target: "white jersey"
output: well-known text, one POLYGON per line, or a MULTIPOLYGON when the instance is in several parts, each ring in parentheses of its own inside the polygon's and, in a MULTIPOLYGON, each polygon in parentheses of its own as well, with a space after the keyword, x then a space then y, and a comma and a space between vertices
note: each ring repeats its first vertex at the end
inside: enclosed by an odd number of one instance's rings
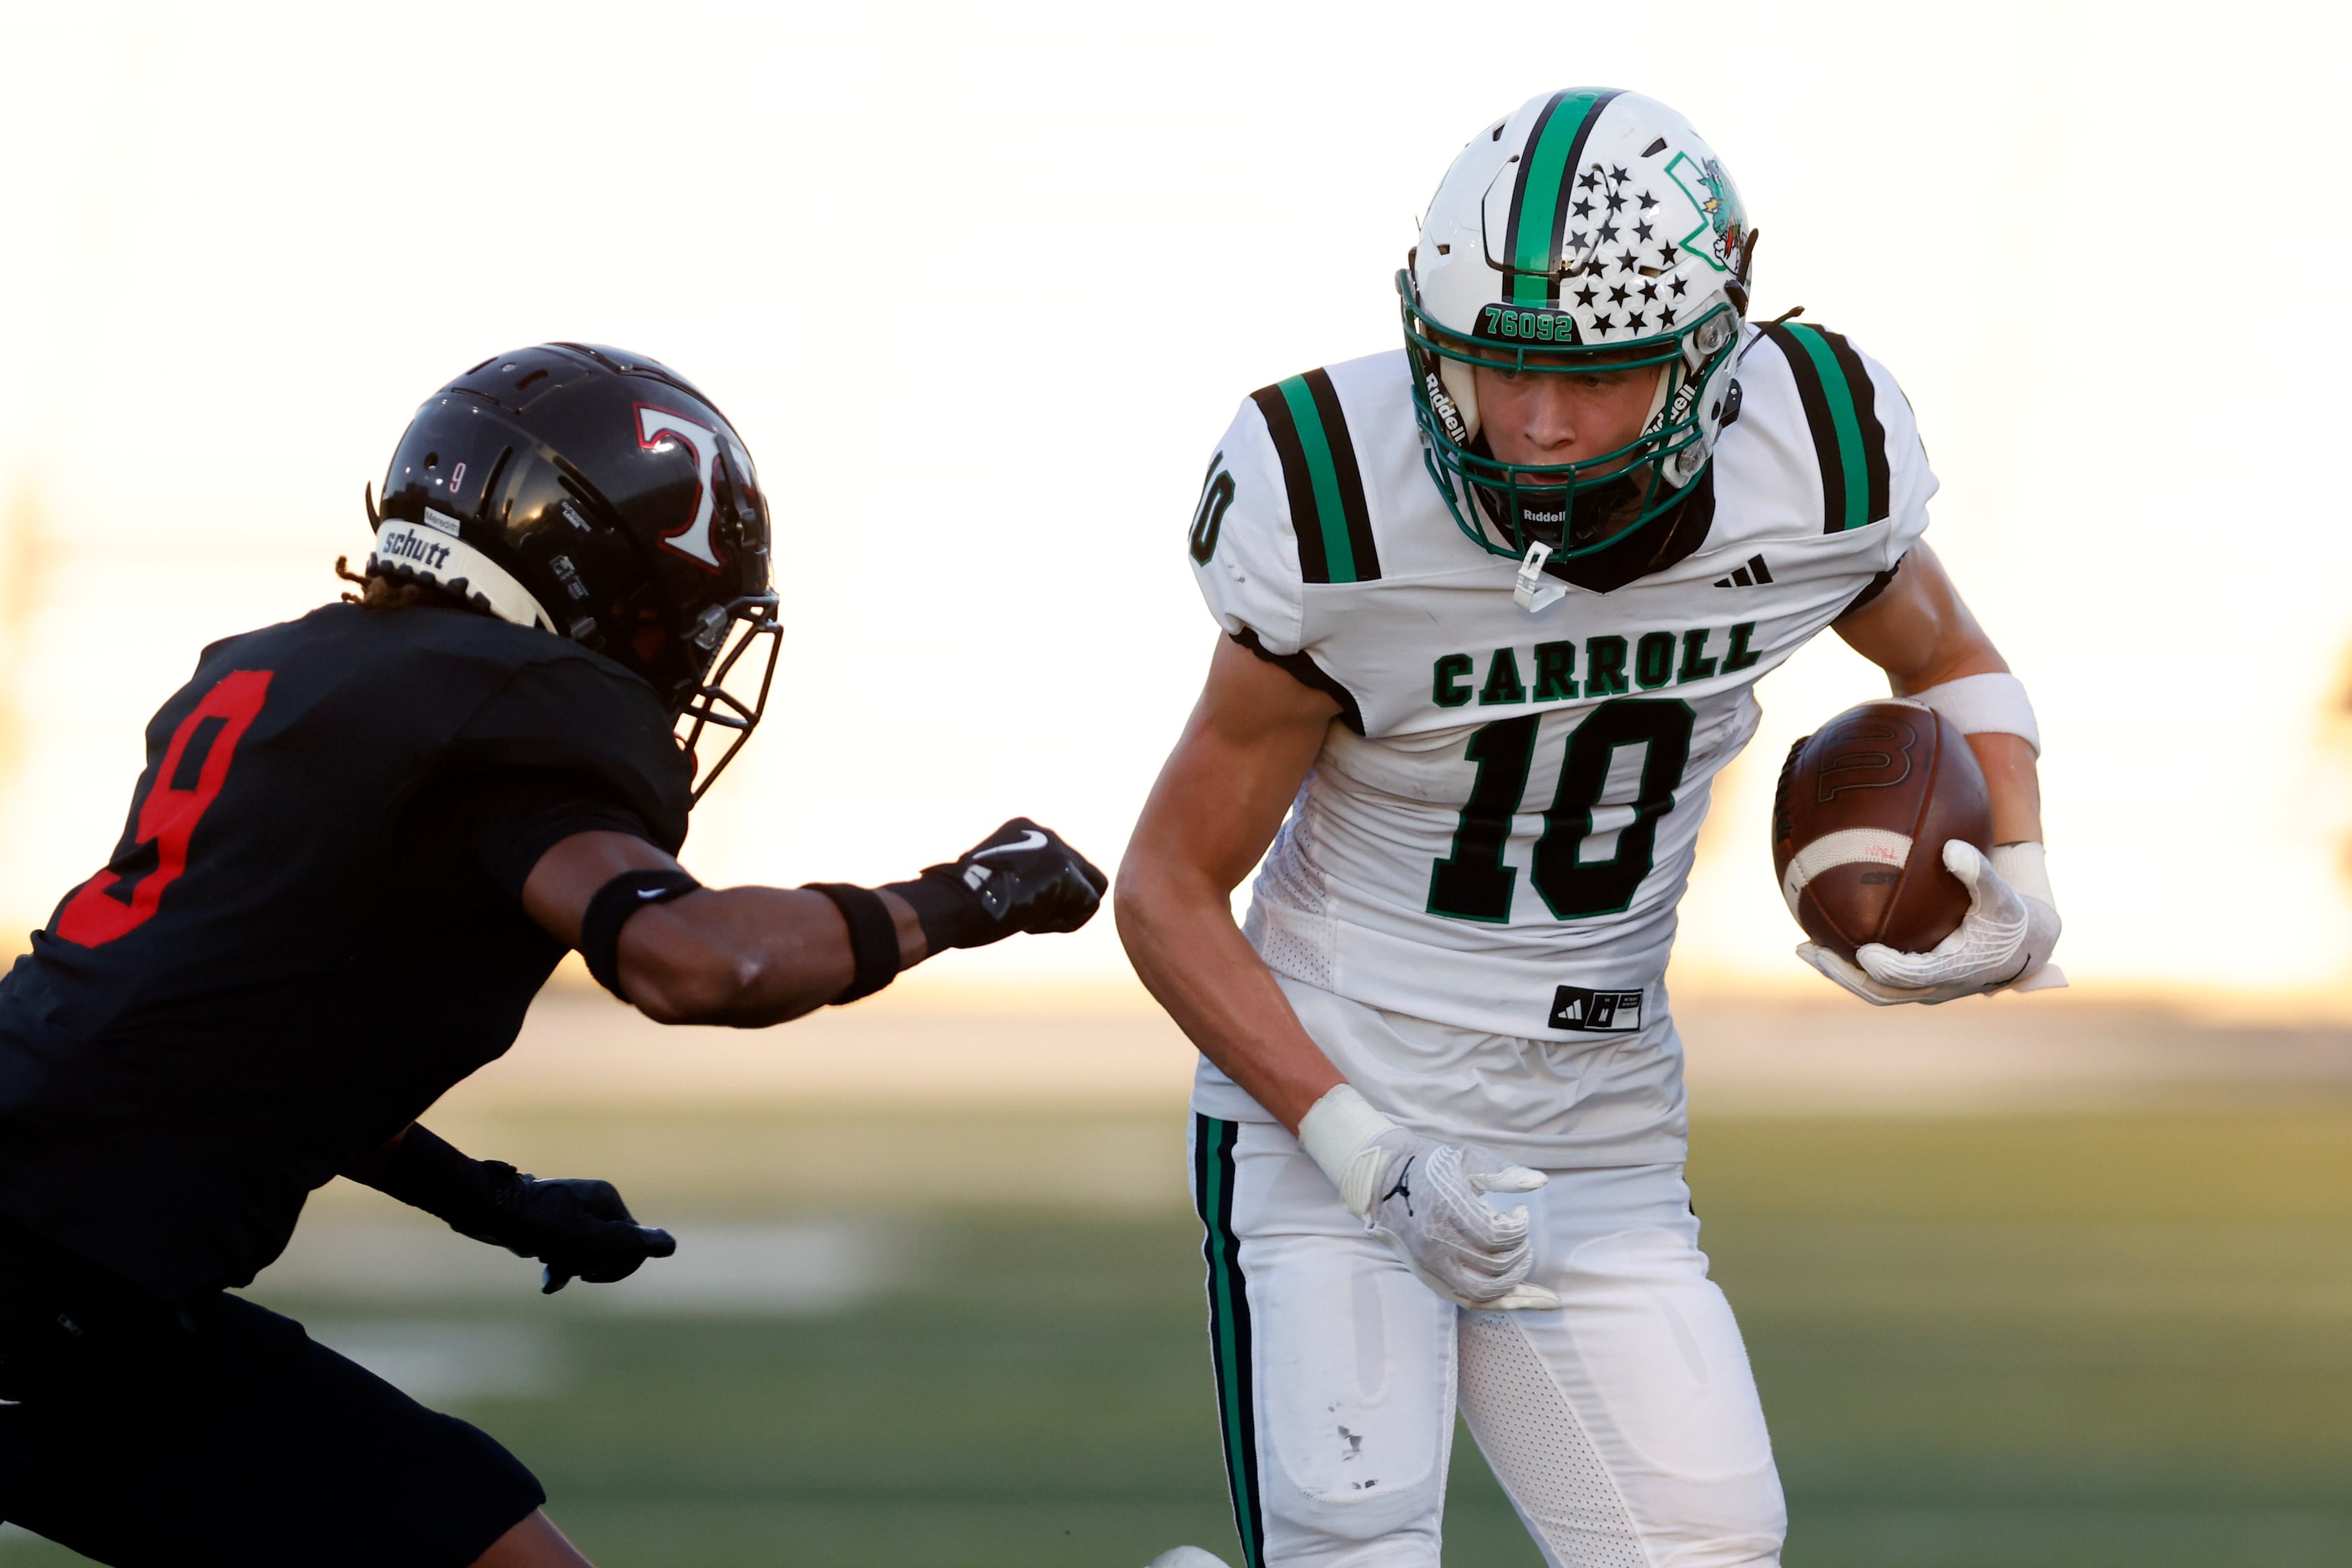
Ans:
MULTIPOLYGON (((1935 485, 1906 402, 1890 375, 1832 332, 1787 325, 1748 330, 1738 371, 1739 407, 1681 513, 1630 540, 1641 559, 1586 558, 1562 600, 1531 616, 1513 597, 1517 565, 1465 538, 1426 467, 1402 350, 1314 371, 1254 394, 1221 442, 1190 536, 1201 591, 1226 632, 1339 700, 1343 710, 1257 879, 1245 932, 1276 973, 1378 1008, 1532 1047, 1655 1042, 1622 1069, 1655 1078, 1661 1126, 1681 1121, 1678 1059, 1661 984, 1713 779, 1756 731, 1755 683, 1885 579, 1923 530, 1935 485)), ((1558 1104, 1514 1106, 1509 1064, 1460 1064, 1461 1105, 1413 1107, 1383 1095, 1379 1062, 1339 1062, 1367 1096, 1401 1119, 1502 1131, 1558 1104)), ((1205 1063, 1198 1109, 1225 1118, 1263 1116, 1205 1063)))

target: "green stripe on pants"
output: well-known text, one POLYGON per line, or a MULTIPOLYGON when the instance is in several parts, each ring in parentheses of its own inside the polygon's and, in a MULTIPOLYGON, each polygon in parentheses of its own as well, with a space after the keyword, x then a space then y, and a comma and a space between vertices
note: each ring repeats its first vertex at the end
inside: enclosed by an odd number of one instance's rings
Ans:
POLYGON ((1254 1441, 1254 1392, 1249 1369, 1249 1319, 1245 1284, 1237 1267, 1238 1241, 1231 1226, 1234 1172, 1233 1149, 1238 1136, 1239 1124, 1195 1114, 1194 1122, 1197 1198, 1205 1230, 1204 1254, 1208 1262, 1212 1344, 1223 1430, 1221 1434, 1244 1568, 1263 1568, 1264 1552, 1254 1441))

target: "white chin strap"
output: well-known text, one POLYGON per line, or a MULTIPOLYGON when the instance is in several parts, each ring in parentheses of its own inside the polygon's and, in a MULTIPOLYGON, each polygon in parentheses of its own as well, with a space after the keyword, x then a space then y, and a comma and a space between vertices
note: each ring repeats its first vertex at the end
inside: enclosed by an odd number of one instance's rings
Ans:
POLYGON ((394 519, 385 519, 378 530, 367 569, 390 577, 409 576, 488 609, 499 618, 521 626, 552 631, 556 628, 530 593, 500 565, 452 533, 433 527, 394 519))

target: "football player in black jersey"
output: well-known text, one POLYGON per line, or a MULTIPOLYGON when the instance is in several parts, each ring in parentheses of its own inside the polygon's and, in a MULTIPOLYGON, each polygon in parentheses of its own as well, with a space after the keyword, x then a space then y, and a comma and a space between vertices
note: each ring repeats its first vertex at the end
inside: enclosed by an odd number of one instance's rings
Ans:
POLYGON ((703 888, 677 862, 691 805, 761 719, 778 640, 766 506, 741 441, 709 399, 660 363, 605 348, 554 343, 485 361, 426 401, 392 459, 361 596, 213 646, 152 721, 127 828, 107 866, 68 896, 0 986, 0 1515, 112 1564, 544 1568, 584 1562, 543 1515, 539 1483, 494 1440, 420 1405, 237 1295, 284 1247, 308 1194, 341 1172, 429 1211, 465 1235, 544 1260, 545 1288, 619 1279, 674 1248, 602 1182, 541 1180, 460 1153, 415 1121, 447 1089, 512 1044, 532 997, 570 947, 604 986, 659 1022, 764 1026, 870 994, 933 952, 1084 924, 1105 879, 1055 835, 1019 818, 961 858, 887 887, 703 888), (698 746, 727 741, 696 780, 698 746))

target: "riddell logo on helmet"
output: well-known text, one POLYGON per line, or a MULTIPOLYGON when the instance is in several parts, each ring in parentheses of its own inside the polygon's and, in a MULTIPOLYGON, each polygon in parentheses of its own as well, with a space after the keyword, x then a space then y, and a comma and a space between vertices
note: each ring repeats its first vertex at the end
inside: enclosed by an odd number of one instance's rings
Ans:
POLYGON ((1678 425, 1687 418, 1700 394, 1700 383, 1695 379, 1685 379, 1677 389, 1668 408, 1664 412, 1665 424, 1678 425))
POLYGON ((1471 438, 1465 424, 1461 418, 1455 404, 1444 388, 1442 379, 1438 373, 1433 370, 1425 373, 1424 388, 1431 405, 1444 423, 1449 438, 1458 445, 1466 445, 1471 438))

